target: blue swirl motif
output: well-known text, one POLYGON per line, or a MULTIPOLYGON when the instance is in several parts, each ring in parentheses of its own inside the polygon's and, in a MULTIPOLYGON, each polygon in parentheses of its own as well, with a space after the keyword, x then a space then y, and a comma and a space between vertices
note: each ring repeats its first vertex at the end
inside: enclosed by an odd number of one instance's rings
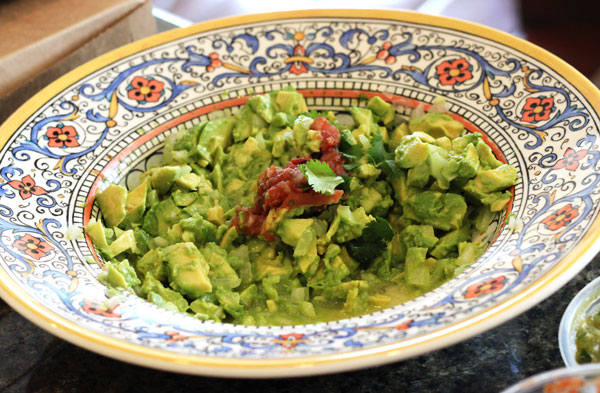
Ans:
MULTIPOLYGON (((506 60, 507 70, 494 66, 476 51, 449 45, 417 45, 412 42, 413 35, 407 32, 402 34, 405 40, 388 48, 389 57, 406 57, 410 63, 415 64, 423 58, 423 54, 438 51, 446 53, 455 53, 459 56, 467 56, 478 63, 482 71, 477 80, 462 87, 453 86, 451 91, 455 93, 471 91, 483 87, 486 98, 494 107, 500 118, 518 130, 524 131, 535 139, 524 146, 529 149, 539 147, 544 141, 547 131, 568 119, 573 118, 568 124, 569 131, 579 131, 589 123, 589 115, 583 111, 585 108, 572 104, 568 91, 559 87, 538 85, 534 82, 545 76, 541 70, 530 70, 522 66, 519 60, 512 58, 506 60), (517 121, 506 114, 500 103, 501 99, 511 97, 517 89, 513 81, 508 87, 504 85, 499 91, 491 91, 488 82, 502 76, 508 78, 520 70, 526 72, 524 79, 526 90, 532 93, 545 93, 555 96, 562 96, 566 106, 564 112, 558 111, 551 119, 539 126, 525 124, 517 121)), ((339 44, 349 52, 341 52, 325 41, 309 43, 306 48, 299 44, 277 43, 265 48, 265 56, 254 56, 246 69, 222 73, 212 78, 212 82, 217 88, 223 86, 223 79, 233 77, 271 77, 290 72, 297 73, 310 72, 329 74, 349 73, 360 71, 382 71, 382 77, 390 76, 398 81, 402 75, 408 75, 417 83, 440 93, 449 91, 432 84, 429 76, 436 62, 429 63, 423 69, 413 66, 404 66, 395 70, 388 66, 373 64, 374 58, 366 59, 362 57, 353 61, 350 55, 357 52, 350 47, 364 37, 369 46, 389 38, 389 31, 379 30, 372 34, 360 28, 346 30, 339 38, 339 44), (268 59, 276 59, 280 54, 286 58, 284 67, 267 71, 258 68, 269 63, 268 59), (312 57, 332 60, 334 65, 314 66, 312 57)), ((192 47, 186 48, 191 59, 183 66, 186 71, 190 65, 208 66, 211 60, 206 56, 194 52, 192 47)), ((254 55, 257 51, 258 45, 255 37, 247 34, 243 36, 254 55)), ((278 30, 271 30, 265 33, 265 39, 273 41, 278 33, 287 38, 285 33, 278 30)), ((329 27, 321 36, 328 37, 334 33, 329 27)), ((216 39, 214 44, 221 44, 222 39, 216 39)), ((228 43, 227 50, 232 51, 232 46, 228 43)), ((221 45, 212 45, 218 49, 221 45)))

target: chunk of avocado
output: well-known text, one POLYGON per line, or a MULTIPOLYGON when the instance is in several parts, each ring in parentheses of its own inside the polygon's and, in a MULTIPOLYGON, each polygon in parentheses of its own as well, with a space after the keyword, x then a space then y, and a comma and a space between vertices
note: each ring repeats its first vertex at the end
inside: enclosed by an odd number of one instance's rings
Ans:
POLYGON ((187 300, 179 293, 163 286, 161 282, 154 277, 151 273, 147 273, 144 278, 144 282, 141 288, 141 293, 151 302, 162 308, 174 311, 185 312, 189 307, 187 300))
POLYGON ((314 218, 299 219, 301 218, 289 218, 281 220, 277 228, 277 233, 281 238, 283 242, 295 248, 297 244, 304 231, 314 223, 314 218))
POLYGON ((151 273, 153 277, 160 281, 164 281, 167 277, 167 272, 166 267, 162 259, 162 254, 159 249, 151 249, 146 253, 137 261, 136 266, 137 270, 144 276, 148 273, 151 273))
POLYGON ((201 156, 210 163, 213 163, 215 155, 219 147, 220 147, 223 152, 233 142, 233 131, 235 124, 235 119, 230 117, 211 120, 207 123, 199 137, 198 142, 197 149, 201 156))
POLYGON ((210 281, 214 288, 234 289, 240 285, 241 281, 234 269, 232 268, 227 259, 227 252, 214 243, 209 243, 200 249, 200 251, 210 267, 208 274, 210 281))
POLYGON ((293 255, 300 270, 306 277, 312 276, 318 267, 319 259, 317 251, 317 243, 316 234, 313 228, 309 227, 302 232, 294 249, 294 253, 293 255))
POLYGON ((277 93, 275 104, 278 112, 283 112, 293 117, 295 117, 302 113, 309 112, 303 96, 299 93, 295 91, 282 90, 277 93))
POLYGON ((496 158, 493 153, 491 149, 482 139, 477 142, 477 150, 481 165, 486 169, 494 169, 504 164, 496 158))
POLYGON ((109 257, 112 258, 128 250, 134 253, 136 252, 136 243, 134 234, 133 230, 127 230, 118 236, 111 244, 101 250, 109 257))
POLYGON ((105 221, 108 227, 117 227, 125 218, 127 213, 125 208, 127 197, 127 190, 122 186, 114 184, 110 184, 108 187, 97 195, 96 199, 105 221))
POLYGON ((395 163, 402 168, 411 168, 416 166, 421 163, 426 162, 429 156, 430 149, 428 144, 422 141, 417 136, 411 135, 403 138, 400 144, 395 149, 395 163))
POLYGON ((190 305, 190 309, 195 313, 194 317, 201 320, 212 320, 218 322, 222 320, 226 317, 223 308, 213 303, 207 301, 203 299, 195 299, 190 305))
POLYGON ((433 257, 440 259, 455 257, 458 255, 458 247, 459 243, 469 241, 472 235, 471 226, 468 220, 464 220, 463 225, 459 228, 449 232, 440 238, 435 246, 430 253, 433 257))
POLYGON ((105 271, 98 275, 98 280, 109 286, 128 289, 129 288, 133 289, 135 287, 139 286, 141 283, 133 267, 129 263, 127 259, 125 259, 119 262, 107 262, 104 267, 105 271))
POLYGON ((245 140, 249 137, 255 135, 262 130, 267 128, 267 124, 264 119, 253 111, 250 105, 245 105, 240 112, 238 119, 232 132, 234 142, 241 142, 245 140))
POLYGON ((381 133, 380 129, 375 122, 372 111, 370 109, 358 107, 351 107, 350 112, 357 128, 352 131, 352 135, 357 139, 362 135, 363 136, 369 138, 376 134, 381 133))
POLYGON ((467 206, 463 197, 457 194, 451 193, 444 193, 432 191, 426 191, 414 194, 409 197, 405 206, 404 216, 409 219, 425 224, 431 225, 435 228, 447 231, 459 228, 467 211, 467 206))
POLYGON ((147 172, 150 177, 150 183, 152 188, 156 190, 159 195, 165 195, 171 188, 174 183, 181 174, 181 167, 177 166, 164 166, 159 168, 155 168, 147 172))
POLYGON ((341 219, 337 230, 335 233, 333 238, 335 242, 344 243, 357 238, 361 235, 368 222, 374 220, 373 216, 367 215, 364 207, 360 207, 352 211, 349 206, 342 205, 338 205, 336 209, 336 214, 341 219))
POLYGON ((368 101, 367 105, 367 109, 370 109, 379 119, 387 127, 391 127, 395 119, 395 110, 392 104, 386 102, 378 96, 374 96, 368 101))
POLYGON ((449 115, 445 113, 436 112, 434 113, 428 113, 423 116, 413 119, 409 123, 409 129, 413 132, 419 131, 430 135, 435 138, 439 138, 445 136, 451 139, 454 139, 461 136, 464 130, 464 126, 459 122, 455 120, 449 115))
POLYGON ((85 228, 85 232, 88 234, 94 245, 100 249, 102 249, 108 246, 108 243, 106 237, 105 229, 101 222, 94 219, 91 219, 88 224, 85 228))
POLYGON ((271 123, 276 112, 275 104, 273 98, 269 93, 265 95, 258 95, 248 98, 247 105, 267 123, 271 123))
POLYGON ((426 260, 427 248, 412 247, 407 250, 405 265, 405 282, 410 285, 425 288, 430 285, 431 278, 429 269, 425 262, 426 260))
POLYGON ((205 180, 203 177, 198 175, 194 173, 189 173, 180 176, 176 179, 175 183, 179 186, 192 191, 196 190, 202 185, 205 180))
POLYGON ((128 224, 137 224, 141 222, 144 213, 146 208, 146 202, 147 194, 149 187, 149 183, 147 177, 136 188, 127 194, 126 203, 125 205, 126 215, 125 219, 122 221, 128 224))
POLYGON ((467 195, 478 200, 483 204, 490 207, 490 211, 498 211, 504 208, 513 195, 508 191, 499 191, 516 184, 518 176, 515 168, 506 164, 504 164, 493 169, 485 170, 479 172, 476 177, 468 181, 464 188, 467 195))
POLYGON ((199 135, 208 122, 201 122, 203 123, 197 124, 190 129, 179 132, 168 137, 166 141, 162 159, 164 165, 179 164, 191 162, 195 161, 198 157, 196 148, 199 135))
POLYGON ((210 268, 204 257, 194 244, 189 242, 175 244, 164 248, 162 257, 167 262, 170 281, 173 289, 183 294, 194 298, 212 291, 212 285, 209 279, 208 275, 210 268))

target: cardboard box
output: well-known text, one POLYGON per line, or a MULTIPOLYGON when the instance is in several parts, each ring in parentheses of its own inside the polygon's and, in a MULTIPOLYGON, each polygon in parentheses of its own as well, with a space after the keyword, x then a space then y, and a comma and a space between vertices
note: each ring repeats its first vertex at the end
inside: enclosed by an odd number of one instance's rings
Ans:
POLYGON ((0 124, 23 103, 45 86, 72 69, 110 50, 152 34, 156 32, 156 25, 152 13, 152 4, 150 0, 14 0, 0 2, 0 124))

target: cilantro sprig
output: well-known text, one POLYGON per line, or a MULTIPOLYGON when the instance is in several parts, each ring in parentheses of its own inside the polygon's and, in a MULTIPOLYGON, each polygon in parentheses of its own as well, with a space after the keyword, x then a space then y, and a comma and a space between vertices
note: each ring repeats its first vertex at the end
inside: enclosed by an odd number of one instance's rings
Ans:
POLYGON ((326 162, 324 162, 317 160, 311 160, 303 164, 298 165, 298 167, 302 172, 308 181, 309 184, 315 192, 327 195, 332 195, 336 187, 340 184, 344 182, 344 180, 341 176, 337 176, 326 162))
POLYGON ((371 145, 368 150, 367 153, 373 162, 376 167, 381 168, 386 176, 392 176, 398 173, 398 168, 396 164, 394 159, 395 155, 394 153, 388 153, 385 149, 382 137, 379 133, 370 140, 371 145))
POLYGON ((348 251, 353 258, 360 262, 365 263, 370 261, 381 254, 385 248, 385 242, 389 242, 393 237, 395 233, 394 230, 386 219, 377 216, 376 219, 368 223, 363 231, 362 236, 347 243, 347 247, 348 251))

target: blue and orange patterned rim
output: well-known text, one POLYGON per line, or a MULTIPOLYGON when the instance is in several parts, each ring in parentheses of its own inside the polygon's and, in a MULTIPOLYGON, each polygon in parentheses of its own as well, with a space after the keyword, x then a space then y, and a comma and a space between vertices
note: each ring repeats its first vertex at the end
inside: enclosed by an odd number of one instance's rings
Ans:
MULTIPOLYGON (((0 271, 0 293, 10 306, 39 326, 53 334, 82 347, 121 360, 141 365, 188 373, 235 377, 272 377, 317 374, 360 368, 387 363, 419 355, 458 342, 495 326, 523 312, 556 291, 590 261, 600 249, 600 226, 592 225, 589 231, 566 257, 539 280, 521 292, 489 309, 436 331, 401 342, 382 345, 350 352, 289 359, 235 359, 177 354, 133 344, 84 329, 56 314, 50 313, 10 280, 4 271, 0 271)), ((243 25, 250 23, 296 18, 352 17, 357 18, 394 20, 452 29, 494 41, 517 50, 546 64, 552 64, 552 68, 583 94, 596 112, 600 112, 600 93, 593 84, 568 64, 546 51, 526 41, 490 28, 454 19, 430 16, 411 12, 380 10, 307 10, 243 16, 207 22, 184 29, 169 31, 116 49, 81 66, 49 85, 20 108, 0 128, 0 148, 5 145, 15 130, 39 108, 73 83, 115 61, 143 50, 191 35, 219 28, 243 25)))

